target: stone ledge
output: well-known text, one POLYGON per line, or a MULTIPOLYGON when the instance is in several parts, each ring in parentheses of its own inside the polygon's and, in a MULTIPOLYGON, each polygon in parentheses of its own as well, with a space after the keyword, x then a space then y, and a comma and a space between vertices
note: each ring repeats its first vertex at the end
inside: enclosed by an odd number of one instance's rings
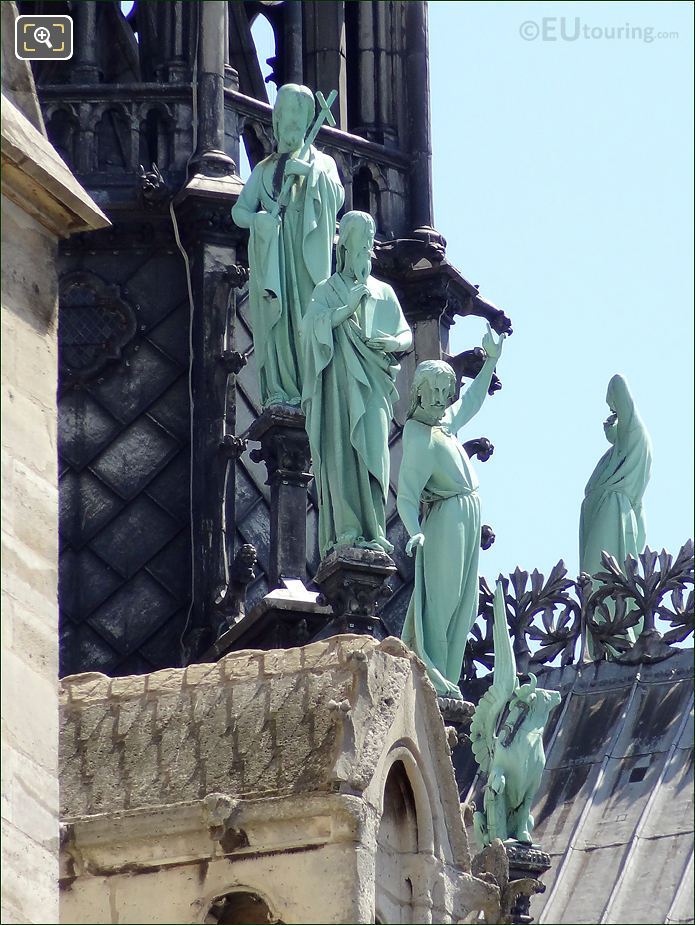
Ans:
MULTIPOLYGON (((137 675, 114 678, 95 672, 67 676, 61 679, 60 698, 62 705, 71 707, 100 701, 138 699, 153 694, 174 693, 186 687, 202 687, 265 677, 320 671, 334 665, 344 665, 353 651, 381 647, 374 639, 360 635, 344 634, 296 648, 265 650, 245 650, 229 653, 217 662, 196 664, 185 668, 167 668, 145 675, 137 675)), ((415 661, 417 657, 403 646, 397 654, 415 661)), ((387 645, 383 650, 388 654, 394 654, 387 645)))
POLYGON ((328 843, 358 842, 364 828, 367 814, 375 814, 358 796, 317 792, 256 799, 238 799, 219 793, 212 793, 199 800, 149 806, 136 809, 64 818, 61 823, 61 878, 70 878, 67 861, 70 855, 77 855, 91 875, 108 875, 137 866, 142 870, 233 855, 239 857, 328 843), (247 832, 246 842, 231 846, 224 837, 225 831, 247 832))

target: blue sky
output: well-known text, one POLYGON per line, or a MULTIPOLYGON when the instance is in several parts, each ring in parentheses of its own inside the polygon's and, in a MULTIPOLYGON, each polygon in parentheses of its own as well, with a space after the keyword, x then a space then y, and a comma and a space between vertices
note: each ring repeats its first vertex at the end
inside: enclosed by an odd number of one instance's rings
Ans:
MULTIPOLYGON (((693 11, 690 3, 494 3, 433 1, 429 3, 435 224, 448 240, 448 257, 481 292, 511 315, 515 328, 497 368, 504 385, 460 436, 488 436, 496 446, 491 461, 477 464, 484 520, 496 529, 497 543, 481 556, 481 572, 491 579, 520 565, 546 572, 561 557, 575 576, 578 568, 577 530, 584 485, 607 445, 602 430, 607 382, 615 371, 625 374, 653 441, 654 465, 645 500, 648 545, 676 551, 692 533, 693 489, 692 91, 693 11), (630 24, 630 38, 607 38, 610 28, 630 24), (678 37, 656 38, 657 33, 678 33, 678 37)), ((480 343, 484 324, 475 318, 458 321, 452 339, 454 353, 480 343)))

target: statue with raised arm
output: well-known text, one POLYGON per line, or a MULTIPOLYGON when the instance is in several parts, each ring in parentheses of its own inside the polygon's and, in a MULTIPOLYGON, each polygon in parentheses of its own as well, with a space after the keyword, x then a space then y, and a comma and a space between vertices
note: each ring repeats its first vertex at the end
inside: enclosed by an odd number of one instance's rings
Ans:
POLYGON ((368 213, 352 211, 341 219, 336 254, 337 272, 316 287, 303 323, 304 359, 304 385, 302 402, 311 451, 319 514, 319 545, 322 557, 335 547, 354 546, 391 552, 393 548, 386 537, 385 509, 390 467, 388 439, 397 393, 395 383, 399 365, 394 354, 409 350, 413 337, 392 287, 371 276, 375 223, 368 213))
POLYGON ((301 322, 315 285, 329 276, 337 213, 343 203, 344 192, 334 159, 313 147, 313 141, 323 121, 335 124, 329 110, 335 94, 331 94, 327 101, 317 92, 320 112, 312 127, 315 108, 313 95, 307 87, 287 83, 279 89, 273 112, 273 128, 278 150, 256 165, 232 211, 232 217, 238 226, 250 229, 249 246, 249 300, 255 356, 260 379, 260 394, 263 407, 279 404, 299 405, 301 397, 301 348, 299 342, 301 322))
POLYGON ((622 567, 628 555, 635 558, 644 551, 646 540, 642 500, 650 476, 652 456, 650 438, 639 415, 626 381, 621 375, 615 374, 609 382, 606 399, 611 413, 603 425, 606 437, 611 446, 598 463, 585 488, 585 495, 581 508, 579 538, 581 571, 592 576, 603 569, 602 552, 607 551, 622 567))
POLYGON ((531 806, 540 785, 546 759, 543 742, 543 732, 550 713, 562 702, 559 692, 537 688, 537 677, 530 673, 528 683, 519 684, 513 648, 507 625, 503 583, 497 582, 494 598, 494 663, 493 682, 477 705, 470 727, 470 738, 473 755, 485 779, 483 811, 476 811, 473 818, 475 835, 483 848, 498 838, 502 840, 512 839, 531 845, 534 822, 531 806))
POLYGON ((467 637, 477 615, 478 595, 478 566, 481 535, 481 519, 477 477, 457 433, 481 408, 489 388, 495 366, 501 354, 504 334, 496 341, 489 324, 482 345, 487 354, 481 370, 459 400, 450 405, 456 386, 456 376, 451 366, 443 361, 425 361, 419 364, 413 378, 410 407, 402 438, 403 454, 399 477, 397 500, 398 511, 410 538, 405 549, 409 556, 416 550, 414 589, 402 632, 402 640, 422 659, 438 695, 462 700, 458 685, 467 637), (419 520, 422 505, 425 515, 419 520))

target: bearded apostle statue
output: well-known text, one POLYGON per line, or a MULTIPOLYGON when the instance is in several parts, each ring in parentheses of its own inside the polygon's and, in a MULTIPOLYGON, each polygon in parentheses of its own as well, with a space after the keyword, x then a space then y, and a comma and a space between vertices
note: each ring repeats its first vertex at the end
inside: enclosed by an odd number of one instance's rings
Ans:
POLYGON ((402 632, 402 639, 424 662, 431 681, 440 696, 462 700, 462 695, 458 686, 467 638, 477 614, 478 596, 478 567, 481 533, 481 520, 477 477, 457 433, 481 409, 502 349, 503 335, 496 341, 489 326, 481 344, 487 355, 480 372, 458 400, 452 404, 456 386, 456 376, 451 366, 443 361, 424 361, 418 365, 412 383, 410 407, 402 438, 403 455, 399 476, 397 504, 399 514, 410 536, 405 550, 409 556, 416 552, 414 589, 402 632))
POLYGON ((399 365, 394 354, 410 349, 413 337, 392 287, 371 276, 375 223, 369 214, 353 210, 341 219, 336 254, 336 272, 315 288, 303 323, 304 359, 302 408, 305 414, 318 498, 319 522, 319 544, 322 557, 335 547, 354 546, 390 552, 393 548, 386 538, 385 507, 389 481, 389 431, 397 395, 395 383, 399 365))
POLYGON ((329 276, 337 213, 343 203, 344 193, 335 162, 330 156, 319 151, 311 144, 324 118, 334 124, 329 112, 331 96, 328 103, 317 93, 322 110, 312 128, 315 110, 314 97, 307 87, 287 83, 279 89, 273 111, 273 128, 278 150, 257 164, 232 210, 232 217, 238 226, 250 229, 249 246, 249 300, 255 356, 260 379, 260 393, 263 407, 280 404, 300 405, 301 395, 301 351, 299 340, 301 323, 315 286, 329 276))

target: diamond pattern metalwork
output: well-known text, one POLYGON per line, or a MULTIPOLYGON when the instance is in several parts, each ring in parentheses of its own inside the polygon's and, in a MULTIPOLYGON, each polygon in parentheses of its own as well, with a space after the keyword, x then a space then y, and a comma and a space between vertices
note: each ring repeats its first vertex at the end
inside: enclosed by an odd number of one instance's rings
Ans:
MULTIPOLYGON (((137 332, 118 357, 81 384, 63 376, 59 401, 60 536, 61 674, 95 670, 114 675, 143 672, 176 664, 190 599, 190 427, 188 385, 188 312, 185 275, 180 255, 162 252, 146 257, 136 254, 117 255, 100 253, 66 257, 65 267, 72 274, 100 274, 117 282, 136 314, 137 332)), ((102 335, 102 317, 91 315, 93 307, 87 299, 69 324, 82 326, 68 335, 64 349, 72 349, 75 338, 94 339, 102 335)))

